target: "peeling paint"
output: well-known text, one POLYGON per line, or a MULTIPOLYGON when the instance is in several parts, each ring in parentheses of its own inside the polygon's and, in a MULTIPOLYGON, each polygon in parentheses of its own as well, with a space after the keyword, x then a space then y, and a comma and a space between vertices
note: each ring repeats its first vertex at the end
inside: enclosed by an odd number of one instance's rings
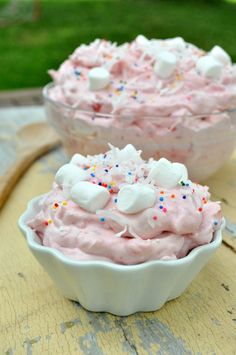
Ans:
POLYGON ((124 317, 120 318, 115 321, 116 325, 122 330, 123 334, 125 340, 123 346, 123 350, 127 351, 131 354, 139 354, 139 348, 146 350, 147 354, 153 355, 153 346, 160 346, 156 354, 162 355, 166 354, 171 355, 175 355, 179 354, 184 355, 190 355, 193 353, 185 347, 184 342, 180 337, 176 338, 167 325, 155 318, 150 318, 143 315, 141 319, 139 315, 133 315, 132 317, 134 318, 136 327, 136 331, 138 331, 140 340, 140 344, 136 344, 135 340, 134 340, 130 326, 127 324, 127 320, 130 317, 124 317))
POLYGON ((126 321, 127 318, 118 318, 120 319, 116 319, 115 322, 116 326, 121 329, 124 338, 123 345, 123 351, 128 353, 134 355, 138 354, 138 352, 135 344, 131 334, 130 327, 127 327, 127 324, 126 325, 127 328, 125 329, 124 323, 125 325, 126 321))
POLYGON ((50 341, 52 336, 52 334, 49 334, 45 336, 45 339, 48 341, 50 341))
POLYGON ((215 318, 211 318, 212 321, 215 325, 220 326, 221 324, 219 320, 215 318))
POLYGON ((137 327, 139 334, 141 342, 141 346, 151 355, 152 353, 152 345, 158 344, 160 347, 157 353, 158 355, 162 355, 167 354, 174 355, 178 354, 185 355, 191 355, 192 353, 190 350, 186 349, 183 339, 179 337, 175 337, 170 328, 165 324, 156 318, 150 318, 145 316, 145 318, 141 319, 136 319, 135 323, 137 327))
POLYGON ((109 317, 111 317, 106 313, 98 313, 88 312, 87 315, 89 319, 89 322, 93 328, 95 332, 95 333, 100 332, 106 333, 112 330, 112 326, 111 326, 109 317))
POLYGON ((32 350, 33 352, 33 345, 39 342, 41 338, 41 336, 38 336, 32 339, 26 338, 24 342, 23 343, 23 347, 27 348, 26 349, 26 353, 27 355, 31 355, 33 354, 32 350))
MULTIPOLYGON (((110 326, 109 315, 104 313, 96 313, 85 311, 89 321, 89 323, 93 329, 93 331, 86 334, 78 338, 77 341, 80 347, 80 352, 86 355, 104 355, 103 351, 99 347, 96 334, 99 332, 107 332, 113 328, 110 326)), ((69 329, 73 327, 77 324, 82 325, 82 324, 79 318, 69 321, 61 323, 60 327, 63 334, 69 329)), ((83 309, 78 302, 72 301, 73 304, 78 308, 83 309)))
POLYGON ((14 355, 13 349, 11 348, 9 348, 5 353, 5 355, 14 355))
POLYGON ((77 318, 75 319, 70 321, 64 322, 60 324, 61 333, 63 334, 67 331, 66 330, 71 328, 77 324, 82 325, 82 324, 79 318, 77 318))
POLYGON ((30 331, 30 327, 27 323, 24 327, 24 333, 26 333, 30 331))
POLYGON ((111 317, 113 317, 113 316, 107 313, 105 313, 99 312, 101 313, 87 311, 77 302, 76 301, 72 301, 75 306, 80 309, 83 309, 86 313, 89 320, 90 325, 91 325, 96 333, 98 332, 102 332, 105 333, 112 330, 114 326, 111 321, 111 317))
MULTIPOLYGON (((95 333, 89 333, 80 338, 80 342, 81 350, 86 354, 96 355, 101 353, 101 350, 96 348, 96 333, 101 332, 109 332, 115 327, 120 329, 124 338, 123 347, 123 351, 133 355, 139 354, 139 347, 146 350, 148 354, 153 355, 153 345, 160 345, 157 354, 162 355, 166 354, 174 355, 178 354, 185 355, 190 355, 193 353, 186 348, 183 339, 175 336, 167 325, 155 318, 150 318, 143 313, 142 318, 137 314, 127 317, 115 317, 105 313, 99 313, 87 312, 89 322, 93 328, 95 333), (141 343, 138 348, 132 334, 132 330, 128 322, 132 317, 135 322, 137 332, 138 331, 141 343), (113 323, 111 317, 115 318, 113 323)), ((76 302, 73 302, 76 307, 82 308, 80 304, 76 302)))
POLYGON ((100 348, 97 342, 96 334, 91 333, 87 333, 79 338, 80 349, 84 355, 104 355, 104 353, 100 348))

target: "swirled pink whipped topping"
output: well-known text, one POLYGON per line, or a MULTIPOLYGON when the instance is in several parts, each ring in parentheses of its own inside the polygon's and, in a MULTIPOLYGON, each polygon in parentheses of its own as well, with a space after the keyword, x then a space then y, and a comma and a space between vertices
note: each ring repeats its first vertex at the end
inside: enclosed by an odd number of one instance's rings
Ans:
MULTIPOLYGON (((147 116, 161 117, 165 116, 186 116, 194 114, 206 114, 236 107, 236 66, 232 64, 229 58, 217 63, 221 66, 220 73, 207 74, 205 70, 208 64, 204 64, 203 70, 198 64, 200 59, 209 54, 180 38, 161 40, 149 40, 139 35, 133 42, 120 45, 104 40, 97 39, 88 45, 82 44, 74 52, 60 67, 57 71, 53 70, 48 71, 54 80, 54 87, 50 89, 49 96, 55 101, 86 110, 103 113, 110 113, 124 117, 132 116, 137 120, 147 116), (110 74, 110 81, 106 87, 95 91, 90 89, 89 76, 91 69, 96 67, 105 68, 110 74), (170 75, 164 78, 155 69, 155 63, 160 62, 158 55, 164 51, 174 56, 176 63, 170 75)), ((197 125, 203 125, 206 123, 199 121, 197 125)))
POLYGON ((73 259, 82 261, 95 260, 103 260, 126 265, 136 264, 158 259, 164 260, 181 258, 185 256, 194 248, 211 242, 215 231, 221 227, 221 211, 219 203, 210 201, 210 195, 207 187, 196 184, 188 180, 186 168, 181 164, 171 163, 164 159, 157 161, 151 159, 144 161, 131 145, 121 150, 113 147, 105 154, 84 157, 76 155, 69 164, 61 168, 57 174, 52 189, 40 202, 40 210, 28 224, 39 236, 43 245, 59 250, 65 255, 73 259), (79 174, 76 182, 74 178, 73 171, 79 174))

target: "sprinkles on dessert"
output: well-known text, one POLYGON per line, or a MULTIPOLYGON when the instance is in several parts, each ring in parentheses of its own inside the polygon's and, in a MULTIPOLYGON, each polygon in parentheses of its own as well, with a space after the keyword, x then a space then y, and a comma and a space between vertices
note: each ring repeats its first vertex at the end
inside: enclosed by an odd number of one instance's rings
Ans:
POLYGON ((183 114, 188 115, 212 112, 212 108, 217 111, 230 108, 231 104, 235 106, 235 81, 236 69, 226 51, 218 45, 214 46, 210 51, 206 52, 192 44, 185 42, 183 38, 179 37, 167 39, 148 39, 140 34, 134 41, 120 45, 106 40, 97 39, 88 45, 83 44, 78 47, 61 66, 58 70, 50 70, 49 72, 54 82, 54 87, 50 88, 49 95, 51 99, 88 111, 104 113, 125 114, 132 113, 138 115, 140 120, 144 116, 157 116, 181 115, 180 110, 184 110, 183 114), (173 103, 166 105, 169 95, 173 103))
POLYGON ((121 150, 110 145, 110 150, 105 154, 86 157, 76 153, 69 163, 61 167, 56 174, 52 190, 43 199, 40 204, 41 211, 28 223, 41 239, 43 245, 58 249, 67 256, 79 260, 104 260, 124 264, 134 264, 157 259, 174 259, 186 256, 190 250, 197 246, 211 242, 215 230, 219 229, 221 225, 221 211, 219 203, 210 201, 210 195, 207 187, 191 182, 188 178, 187 168, 182 164, 171 162, 163 158, 157 161, 150 158, 147 162, 141 158, 141 153, 129 144, 121 150))

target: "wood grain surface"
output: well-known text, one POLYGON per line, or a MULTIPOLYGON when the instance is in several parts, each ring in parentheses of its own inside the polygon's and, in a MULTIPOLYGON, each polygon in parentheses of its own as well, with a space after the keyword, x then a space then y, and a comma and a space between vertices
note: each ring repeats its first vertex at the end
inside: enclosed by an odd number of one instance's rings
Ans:
POLYGON ((22 89, 18 90, 2 91, 0 93, 0 107, 14 107, 34 105, 42 105, 43 101, 42 94, 42 88, 33 88, 29 89, 22 89))
MULTIPOLYGON (((52 128, 48 126, 47 122, 40 122, 27 125, 18 130, 12 139, 8 139, 8 151, 13 151, 14 159, 10 162, 9 166, 5 167, 5 172, 0 175, 0 208, 1 208, 17 182, 21 176, 25 173, 30 165, 38 158, 46 153, 56 146, 60 144, 59 138, 52 128)), ((6 157, 3 158, 5 161, 6 157)))
MULTIPOLYGON (((104 313, 94 313, 84 310, 79 304, 69 301, 62 297, 48 276, 34 258, 28 249, 26 243, 17 226, 17 220, 25 208, 28 200, 50 189, 54 174, 58 167, 66 161, 66 156, 61 149, 54 151, 37 161, 20 180, 0 214, 1 241, 0 256, 0 354, 25 354, 29 355, 42 354, 143 354, 224 354, 228 355, 236 354, 236 283, 235 278, 236 270, 235 239, 232 231, 224 235, 225 242, 181 297, 168 303, 159 311, 148 313, 141 313, 126 317, 119 317, 104 313)), ((236 183, 235 179, 236 167, 236 154, 225 167, 208 182, 215 198, 221 201, 225 215, 233 226, 236 219, 236 183)))
MULTIPOLYGON (((0 109, 0 194, 0 209, 7 198, 18 180, 32 163, 36 159, 60 143, 59 138, 51 127, 49 127, 45 120, 44 110, 42 106, 24 106, 22 107, 5 107, 0 109)), ((4 96, 3 92, 0 96, 0 100, 4 96)))

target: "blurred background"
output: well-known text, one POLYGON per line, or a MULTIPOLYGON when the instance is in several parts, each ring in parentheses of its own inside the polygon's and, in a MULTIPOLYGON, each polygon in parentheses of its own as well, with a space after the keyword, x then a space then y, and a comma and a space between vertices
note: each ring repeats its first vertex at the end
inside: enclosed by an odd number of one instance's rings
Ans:
POLYGON ((47 70, 51 68, 58 68, 59 64, 66 59, 80 43, 88 43, 96 38, 105 38, 120 43, 134 39, 140 33, 150 38, 164 38, 180 36, 206 50, 210 50, 215 44, 222 46, 236 62, 236 1, 210 0, 191 1, 147 0, 127 0, 123 1, 101 0, 88 1, 72 0, 0 0, 0 90, 7 90, 34 87, 40 87, 50 81, 47 70))

